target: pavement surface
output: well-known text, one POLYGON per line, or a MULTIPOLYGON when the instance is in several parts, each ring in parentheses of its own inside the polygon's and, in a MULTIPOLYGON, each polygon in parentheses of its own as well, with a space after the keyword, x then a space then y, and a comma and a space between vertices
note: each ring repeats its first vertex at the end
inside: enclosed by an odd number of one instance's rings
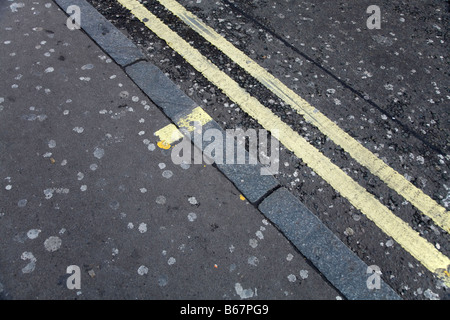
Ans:
MULTIPOLYGON (((287 104, 176 17, 162 5, 173 1, 90 0, 22 1, 0 1, 0 118, 3 124, 0 130, 0 295, 2 299, 242 299, 248 300, 364 299, 448 299, 449 234, 360 163, 306 119, 292 111, 287 104), (177 125, 199 105, 213 120, 206 125, 219 130, 242 128, 265 128, 193 65, 144 20, 124 7, 127 3, 144 6, 203 55, 233 77, 236 82, 328 158, 427 241, 443 262, 438 274, 420 258, 377 227, 362 210, 328 180, 305 163, 300 155, 280 145, 279 172, 270 177, 258 174, 261 167, 173 163, 171 155, 174 146, 167 148, 154 133, 173 123, 177 125), (69 5, 81 9, 81 29, 69 30, 74 21, 67 18, 69 5), (79 267, 81 288, 68 288, 69 266, 79 267), (382 271, 374 274, 368 266, 382 271)), ((368 1, 341 3, 337 7, 320 1, 296 3, 289 1, 178 1, 181 5, 192 12, 314 106, 363 145, 444 208, 448 208, 448 123, 448 55, 446 31, 449 21, 445 1, 432 1, 426 6, 382 0, 382 30, 366 30, 368 1)))
POLYGON ((245 298, 268 299, 336 299, 342 296, 321 275, 256 208, 240 196, 240 192, 212 165, 173 165, 169 151, 158 147, 154 132, 171 122, 127 76, 122 69, 81 30, 70 31, 66 26, 67 15, 52 1, 27 3, 14 7, 14 3, 3 1, 1 9, 1 122, 1 217, 0 293, 3 299, 236 299, 245 298), (65 269, 71 265, 79 266, 81 271, 81 288, 69 290, 66 283, 70 274, 65 269))

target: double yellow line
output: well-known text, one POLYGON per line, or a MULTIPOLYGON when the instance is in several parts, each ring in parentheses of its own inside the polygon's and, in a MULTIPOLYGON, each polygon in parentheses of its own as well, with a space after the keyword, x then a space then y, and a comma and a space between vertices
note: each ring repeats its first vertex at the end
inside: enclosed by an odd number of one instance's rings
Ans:
MULTIPOLYGON (((395 215, 368 192, 326 157, 255 98, 251 96, 233 80, 161 21, 136 0, 117 0, 137 18, 211 82, 219 88, 245 112, 260 123, 266 130, 271 131, 280 142, 302 160, 354 206, 363 213, 388 235, 431 271, 443 275, 449 275, 445 271, 450 264, 450 259, 437 250, 433 245, 423 238, 406 223, 395 215)), ((350 136, 324 115, 246 55, 174 0, 157 0, 164 6, 245 70, 293 108, 297 112, 343 149, 357 161, 431 219, 445 231, 450 232, 450 219, 447 211, 428 196, 350 136)))

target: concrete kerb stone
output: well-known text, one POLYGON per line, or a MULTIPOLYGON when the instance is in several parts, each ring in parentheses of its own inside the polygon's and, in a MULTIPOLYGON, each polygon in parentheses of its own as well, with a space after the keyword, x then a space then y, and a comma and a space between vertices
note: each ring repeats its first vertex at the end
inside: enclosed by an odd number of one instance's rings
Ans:
MULTIPOLYGON (((258 162, 255 164, 249 164, 247 160, 245 164, 232 164, 226 163, 216 164, 217 169, 229 179, 251 204, 255 204, 260 202, 266 195, 279 186, 278 180, 273 175, 261 175, 261 169, 264 167, 258 162)), ((228 137, 226 133, 216 121, 212 120, 202 126, 203 131, 205 132, 210 129, 214 129, 220 131, 224 143, 228 137)), ((194 138, 193 131, 185 135, 196 147, 203 151, 204 151, 207 146, 205 143, 201 143, 194 138)), ((226 156, 226 145, 225 142, 222 146, 222 154, 226 156)), ((245 159, 249 160, 249 155, 247 151, 245 151, 245 159)), ((237 141, 234 141, 234 147, 237 151, 237 141)))
POLYGON ((93 7, 90 4, 83 0, 54 0, 66 13, 68 7, 73 5, 79 7, 81 12, 80 21, 80 26, 103 50, 115 60, 117 64, 124 66, 141 59, 145 59, 145 55, 139 49, 136 45, 114 26, 93 7))
POLYGON ((267 197, 259 206, 259 210, 284 233, 284 234, 315 267, 337 288, 349 299, 366 300, 386 300, 399 299, 398 295, 381 279, 379 289, 369 289, 367 285, 368 276, 367 272, 368 266, 361 260, 339 239, 307 208, 293 195, 286 188, 280 188, 267 197))
POLYGON ((165 114, 175 123, 184 115, 191 112, 197 105, 183 92, 158 68, 149 62, 141 61, 125 68, 125 70, 128 75, 155 104, 162 109, 165 114))
MULTIPOLYGON (((368 289, 366 282, 368 276, 366 272, 368 266, 360 259, 341 241, 310 211, 291 193, 286 188, 279 188, 279 181, 273 176, 262 176, 259 171, 262 166, 258 163, 257 165, 217 165, 218 169, 224 174, 251 203, 258 205, 259 211, 271 221, 288 239, 346 298, 355 300, 374 299, 401 299, 386 283, 382 282, 380 289, 368 289)), ((186 95, 158 68, 146 60, 145 55, 123 33, 118 30, 92 6, 84 0, 54 0, 65 12, 70 5, 78 5, 82 12, 81 28, 118 64, 123 67, 125 72, 146 95, 175 123, 182 117, 198 106, 186 95)), ((223 131, 215 121, 211 121, 206 125, 223 131)))

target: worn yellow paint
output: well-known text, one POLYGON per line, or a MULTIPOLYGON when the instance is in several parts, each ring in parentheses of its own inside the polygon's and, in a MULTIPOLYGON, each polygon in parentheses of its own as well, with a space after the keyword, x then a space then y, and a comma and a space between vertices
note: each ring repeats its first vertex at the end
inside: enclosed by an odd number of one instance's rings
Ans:
POLYGON ((200 107, 196 107, 187 115, 183 117, 179 120, 177 122, 178 127, 183 128, 191 132, 194 130, 193 122, 196 122, 202 124, 200 125, 204 125, 212 120, 212 118, 200 107))
POLYGON ((241 193, 240 196, 240 200, 245 201, 246 199, 241 193))
POLYGON ((164 140, 159 141, 157 142, 157 146, 162 149, 165 149, 166 150, 171 148, 171 145, 164 140))
POLYGON ((160 141, 164 141, 165 143, 170 145, 179 140, 183 138, 183 135, 174 124, 170 124, 155 132, 154 135, 159 137, 160 141))
POLYGON ((180 118, 177 122, 177 126, 174 124, 170 124, 155 132, 154 135, 159 137, 160 141, 164 141, 165 143, 170 145, 177 141, 182 139, 184 136, 180 129, 188 130, 186 131, 191 132, 196 128, 193 126, 193 122, 196 122, 202 125, 202 126, 211 121, 213 119, 200 107, 195 107, 190 113, 185 116, 180 118))
POLYGON ((378 177, 392 189, 402 196, 424 214, 430 217, 435 223, 446 231, 450 233, 450 216, 446 209, 410 182, 402 175, 387 165, 369 150, 363 146, 332 121, 285 85, 279 79, 275 77, 227 40, 174 0, 157 0, 164 6, 208 41, 216 47, 281 99, 289 105, 307 121, 316 127, 336 144, 341 147, 360 164, 364 166, 374 175, 378 177))
MULTIPOLYGON (((136 0, 117 0, 159 37, 167 42, 169 46, 178 53, 189 63, 215 85, 219 88, 245 112, 250 116, 258 121, 265 129, 269 131, 289 150, 301 159, 353 205, 370 219, 382 230, 391 237, 413 256, 432 272, 443 274, 450 264, 450 259, 437 250, 434 246, 416 232, 405 222, 394 214, 371 194, 357 183, 342 170, 334 164, 318 150, 285 123, 269 109, 261 104, 257 99, 251 96, 232 79, 174 32, 136 0)), ((317 113, 312 112, 310 117, 314 117, 317 113)))

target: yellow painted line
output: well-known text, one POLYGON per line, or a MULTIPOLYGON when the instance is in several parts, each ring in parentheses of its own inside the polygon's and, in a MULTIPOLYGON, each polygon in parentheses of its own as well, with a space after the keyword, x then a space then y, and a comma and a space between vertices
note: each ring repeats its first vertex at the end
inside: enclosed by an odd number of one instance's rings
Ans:
POLYGON ((170 124, 155 132, 154 135, 159 137, 159 141, 163 142, 170 145, 184 137, 183 135, 174 124, 170 124))
POLYGON ((177 123, 178 127, 187 129, 191 133, 194 129, 194 125, 193 127, 192 122, 198 122, 202 125, 204 125, 212 120, 212 118, 200 107, 195 107, 192 112, 178 120, 177 123))
POLYGON ((177 141, 182 139, 184 136, 182 132, 178 128, 181 128, 191 132, 195 129, 191 122, 195 122, 194 121, 201 124, 202 126, 211 121, 213 119, 200 107, 198 107, 193 109, 190 113, 185 116, 180 118, 177 122, 178 127, 174 124, 170 124, 155 132, 154 135, 158 137, 160 141, 170 145, 177 141))
POLYGON ((416 259, 432 272, 442 275, 450 264, 450 259, 437 250, 432 244, 422 237, 400 218, 395 215, 372 195, 303 138, 255 98, 251 96, 232 79, 207 59, 197 50, 191 46, 136 0, 117 0, 152 31, 196 69, 204 75, 208 80, 219 88, 232 100, 237 104, 250 116, 257 120, 265 129, 269 131, 289 150, 301 159, 353 205, 370 219, 384 232, 398 243, 416 259))
POLYGON ((307 121, 315 126, 336 144, 341 147, 360 164, 365 167, 374 175, 380 178, 384 183, 403 197, 424 214, 431 218, 436 224, 446 231, 450 233, 450 216, 446 209, 410 182, 402 175, 389 166, 353 138, 332 121, 289 88, 266 70, 207 25, 177 2, 173 0, 157 0, 164 6, 200 35, 221 51, 281 99, 289 105, 307 121))

